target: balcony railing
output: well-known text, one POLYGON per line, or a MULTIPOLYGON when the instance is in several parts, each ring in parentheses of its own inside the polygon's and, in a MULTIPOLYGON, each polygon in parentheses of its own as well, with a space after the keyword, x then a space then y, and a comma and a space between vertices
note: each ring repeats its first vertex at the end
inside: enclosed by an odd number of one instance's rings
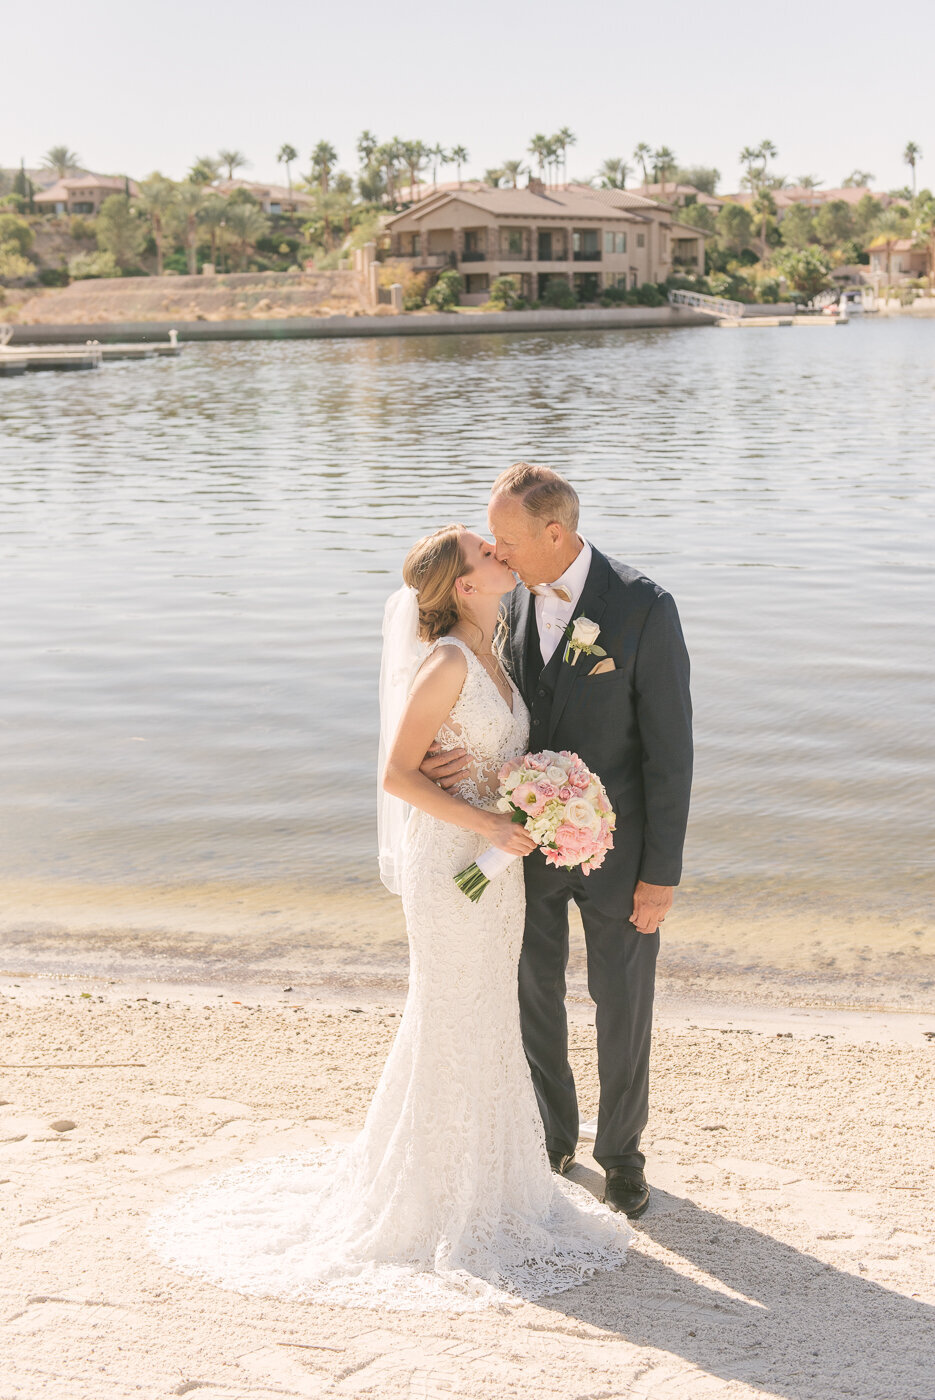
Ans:
POLYGON ((461 261, 466 262, 471 262, 486 261, 488 257, 486 250, 476 249, 465 249, 461 255, 461 261))
POLYGON ((602 255, 599 249, 591 250, 576 250, 573 254, 573 260, 576 262, 592 262, 601 260, 602 255))

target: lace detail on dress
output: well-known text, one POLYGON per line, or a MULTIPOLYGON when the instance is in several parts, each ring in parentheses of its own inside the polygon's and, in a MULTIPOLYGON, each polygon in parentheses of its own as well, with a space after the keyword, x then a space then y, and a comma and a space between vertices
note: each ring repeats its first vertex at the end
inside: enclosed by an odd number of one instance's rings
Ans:
MULTIPOLYGON (((415 809, 407 826, 402 865, 402 895, 410 946, 410 988, 400 1025, 360 1134, 350 1145, 262 1160, 231 1169, 175 1197, 152 1215, 147 1240, 163 1261, 218 1285, 249 1294, 398 1310, 466 1311, 562 1291, 601 1269, 621 1266, 632 1231, 624 1218, 599 1205, 585 1189, 550 1172, 539 1111, 521 1041, 516 981, 525 910, 522 862, 517 859, 472 905, 452 878, 486 848, 484 839, 415 809)), ((447 637, 467 652, 468 670, 460 695, 437 738, 442 747, 464 746, 475 758, 460 794, 475 806, 493 801, 497 771, 506 759, 526 751, 529 715, 515 688, 512 714, 489 674, 462 642, 447 637)))

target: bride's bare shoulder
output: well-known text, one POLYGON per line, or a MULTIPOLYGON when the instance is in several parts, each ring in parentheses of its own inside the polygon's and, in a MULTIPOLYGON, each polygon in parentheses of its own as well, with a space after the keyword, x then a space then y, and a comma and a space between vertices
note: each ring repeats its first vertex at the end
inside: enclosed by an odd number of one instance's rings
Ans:
POLYGON ((467 674, 467 660, 461 646, 441 643, 436 645, 419 669, 413 688, 417 686, 441 690, 452 688, 459 690, 467 674))

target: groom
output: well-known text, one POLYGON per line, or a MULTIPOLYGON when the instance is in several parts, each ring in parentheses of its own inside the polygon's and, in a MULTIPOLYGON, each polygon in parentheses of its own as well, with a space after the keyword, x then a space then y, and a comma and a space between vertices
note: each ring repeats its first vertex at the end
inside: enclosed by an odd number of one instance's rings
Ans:
MULTIPOLYGON (((586 938, 589 991, 595 1003, 600 1097, 594 1158, 606 1171, 604 1202, 633 1219, 643 1214, 650 1200, 639 1139, 648 1117, 648 1078, 655 968, 660 925, 671 906, 673 887, 679 882, 692 772, 689 660, 672 596, 635 569, 609 559, 577 533, 579 497, 564 477, 546 467, 517 462, 494 482, 488 516, 498 555, 522 580, 507 602, 508 639, 504 655, 531 714, 530 749, 574 750, 603 781, 617 817, 614 844, 602 867, 588 874, 548 867, 540 850, 525 858, 526 922, 519 968, 519 996, 524 1048, 530 1065, 553 1169, 563 1174, 573 1165, 579 1125, 575 1086, 569 1063, 565 992, 569 901, 578 906, 586 938), (582 617, 599 627, 597 642, 608 657, 564 655, 568 627, 582 617)), ((425 771, 447 786, 461 764, 455 753, 448 763, 427 760, 425 771)))

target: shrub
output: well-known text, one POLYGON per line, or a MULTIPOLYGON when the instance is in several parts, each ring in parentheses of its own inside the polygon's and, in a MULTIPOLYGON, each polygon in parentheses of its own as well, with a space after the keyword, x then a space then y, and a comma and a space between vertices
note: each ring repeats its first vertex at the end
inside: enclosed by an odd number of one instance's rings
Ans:
POLYGON ((121 275, 120 270, 111 252, 99 252, 93 253, 81 253, 73 255, 69 260, 68 269, 70 277, 74 280, 117 277, 121 275))
POLYGON ((651 307, 658 307, 667 304, 667 298, 659 289, 655 284, 645 283, 638 289, 638 304, 651 307))
POLYGON ((34 241, 34 234, 28 223, 14 213, 2 213, 0 217, 0 246, 11 246, 22 255, 28 253, 34 241))
POLYGON ((622 305, 627 303, 628 294, 626 286, 621 284, 617 284, 605 288, 602 293, 601 298, 601 305, 605 307, 610 307, 622 305))
POLYGON ((27 202, 22 195, 16 192, 12 192, 0 199, 0 207, 5 207, 10 208, 17 212, 22 212, 26 207, 27 202))
POLYGON ((541 300, 543 306, 554 309, 573 309, 577 307, 577 300, 573 291, 568 282, 561 278, 556 277, 549 280, 541 300))
POLYGON ((462 286, 462 280, 458 273, 453 270, 449 270, 440 274, 435 284, 427 294, 426 301, 437 311, 442 312, 459 305, 462 286))
POLYGON ((76 240, 89 240, 95 237, 95 224, 84 217, 79 215, 72 215, 69 220, 69 232, 71 237, 76 240))
POLYGON ((41 285, 49 287, 60 287, 67 286, 70 280, 67 267, 58 268, 43 268, 39 270, 38 278, 41 285))
MULTIPOLYGON (((429 281, 429 273, 417 273, 412 266, 402 261, 381 263, 378 272, 378 285, 383 288, 388 288, 397 283, 403 287, 403 306, 405 310, 416 310, 425 305, 426 293, 429 281)), ((321 266, 320 260, 316 259, 316 266, 321 266)))
POLYGON ((0 282, 7 282, 20 281, 33 278, 36 272, 35 265, 28 259, 22 256, 16 244, 12 243, 6 244, 0 243, 0 282))
POLYGON ((519 291, 519 278, 507 275, 495 278, 489 288, 488 310, 507 310, 516 308, 522 301, 519 291))

